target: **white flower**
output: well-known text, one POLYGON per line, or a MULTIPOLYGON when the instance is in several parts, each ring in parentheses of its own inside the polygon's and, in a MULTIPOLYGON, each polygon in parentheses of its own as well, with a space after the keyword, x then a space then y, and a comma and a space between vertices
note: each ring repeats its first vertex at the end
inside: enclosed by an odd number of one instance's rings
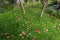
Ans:
POLYGON ((46 33, 48 30, 49 29, 46 29, 46 33))
POLYGON ((19 34, 19 36, 22 36, 22 34, 19 34))
POLYGON ((29 29, 28 27, 27 29, 29 29))
POLYGON ((59 25, 60 27, 60 24, 59 25))
POLYGON ((56 27, 55 24, 54 27, 56 27))
POLYGON ((31 35, 31 33, 28 34, 31 35))
POLYGON ((11 37, 9 36, 5 37, 8 39, 11 37))
POLYGON ((21 38, 24 39, 24 37, 21 38))
POLYGON ((22 16, 21 19, 23 18, 22 16))

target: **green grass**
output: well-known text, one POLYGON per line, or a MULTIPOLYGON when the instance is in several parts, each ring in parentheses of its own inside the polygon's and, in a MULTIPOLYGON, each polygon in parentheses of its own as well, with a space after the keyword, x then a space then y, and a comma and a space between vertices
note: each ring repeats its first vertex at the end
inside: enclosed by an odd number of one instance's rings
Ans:
POLYGON ((18 10, 9 11, 2 14, 0 14, 0 40, 33 40, 31 39, 38 40, 60 40, 60 19, 58 19, 53 16, 49 17, 51 16, 48 16, 45 12, 42 18, 40 18, 39 14, 40 16, 40 9, 38 8, 28 8, 30 9, 26 8, 26 14, 23 14, 21 10, 17 9, 18 10), (36 31, 37 29, 37 33, 36 31), (22 32, 23 32, 23 33, 22 34, 22 32))

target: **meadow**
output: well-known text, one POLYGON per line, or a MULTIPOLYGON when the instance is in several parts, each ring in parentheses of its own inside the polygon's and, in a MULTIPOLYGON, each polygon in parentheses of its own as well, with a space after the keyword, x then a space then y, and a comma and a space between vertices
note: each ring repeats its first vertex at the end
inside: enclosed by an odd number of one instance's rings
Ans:
POLYGON ((41 8, 39 7, 32 7, 34 6, 30 7, 30 6, 26 8, 26 13, 24 13, 26 14, 22 13, 22 10, 18 9, 11 10, 3 13, 0 13, 0 40, 60 40, 60 19, 53 16, 51 16, 48 14, 46 13, 48 12, 44 12, 44 14, 42 18, 40 16, 40 12, 41 8))

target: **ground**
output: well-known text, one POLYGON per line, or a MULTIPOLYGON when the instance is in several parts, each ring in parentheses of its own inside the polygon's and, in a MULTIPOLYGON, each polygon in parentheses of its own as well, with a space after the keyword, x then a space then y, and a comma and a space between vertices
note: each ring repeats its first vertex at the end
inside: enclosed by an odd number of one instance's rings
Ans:
POLYGON ((38 7, 39 8, 34 7, 36 8, 26 8, 26 14, 23 14, 21 10, 19 9, 9 11, 2 14, 0 14, 0 40, 60 40, 60 19, 57 18, 53 16, 51 16, 45 12, 42 18, 40 18, 40 8, 38 7))

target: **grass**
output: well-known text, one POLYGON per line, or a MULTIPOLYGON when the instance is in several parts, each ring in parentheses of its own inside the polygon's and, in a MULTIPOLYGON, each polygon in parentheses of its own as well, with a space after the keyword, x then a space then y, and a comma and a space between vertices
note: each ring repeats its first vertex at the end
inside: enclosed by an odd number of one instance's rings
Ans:
POLYGON ((43 17, 41 19, 39 15, 40 15, 40 8, 28 8, 30 9, 26 8, 26 14, 23 14, 22 11, 18 9, 11 11, 6 12, 2 14, 0 14, 0 40, 60 40, 60 19, 58 19, 53 16, 50 17, 48 14, 44 13, 43 17))

